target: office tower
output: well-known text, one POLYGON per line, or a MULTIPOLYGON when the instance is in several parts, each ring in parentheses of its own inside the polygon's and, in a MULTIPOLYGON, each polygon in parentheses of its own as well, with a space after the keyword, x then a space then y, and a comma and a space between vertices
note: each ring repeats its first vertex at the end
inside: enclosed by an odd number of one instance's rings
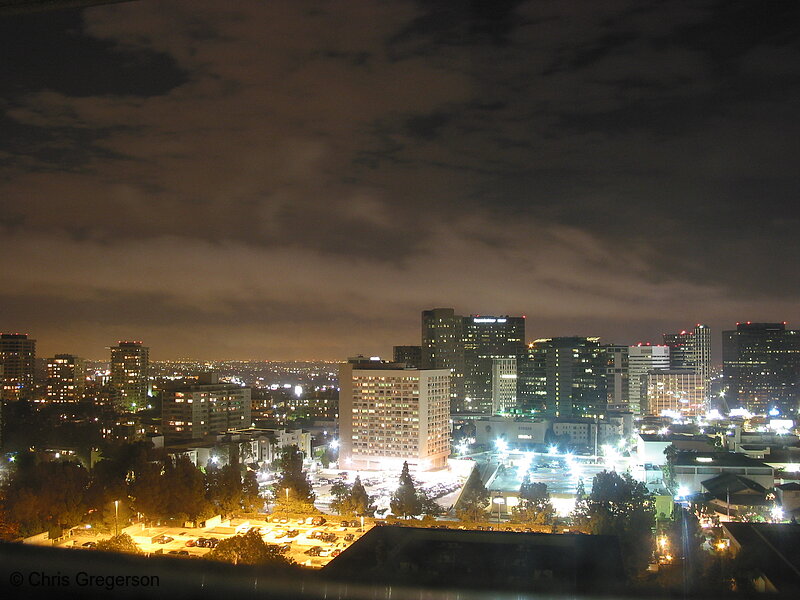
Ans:
POLYGON ((35 380, 35 366, 36 340, 30 339, 27 334, 9 333, 2 333, 0 337, 0 363, 3 367, 2 390, 2 401, 33 400, 35 380))
POLYGON ((798 381, 800 377, 800 331, 788 330, 785 323, 748 323, 737 323, 736 331, 723 331, 723 373, 727 389, 725 399, 730 407, 743 407, 755 414, 763 414, 775 407, 783 414, 796 412, 798 408, 798 381))
POLYGON ((524 355, 525 329, 525 317, 502 316, 498 317, 490 316, 476 315, 463 318, 462 334, 464 358, 464 400, 456 408, 457 413, 462 410, 492 414, 492 367, 494 358, 516 358, 524 355))
POLYGON ((416 470, 431 470, 445 467, 450 450, 450 384, 451 374, 449 369, 410 369, 398 364, 376 361, 347 362, 341 366, 339 379, 340 387, 340 468, 377 470, 399 469, 405 460, 416 470))
POLYGON ((517 397, 517 358, 494 358, 492 365, 492 413, 496 414, 509 412, 518 408, 517 397))
POLYGON ((670 369, 691 369, 701 376, 707 391, 710 380, 711 352, 711 328, 698 323, 692 331, 683 330, 679 333, 662 335, 664 344, 670 348, 670 369))
POLYGON ((134 410, 143 408, 147 405, 150 388, 149 379, 149 347, 144 347, 140 341, 120 341, 117 346, 110 347, 111 357, 111 383, 116 393, 116 407, 125 410, 134 410))
POLYGON ((85 387, 85 362, 82 358, 69 354, 58 354, 47 361, 47 378, 46 393, 48 402, 78 402, 83 398, 85 387))
POLYGON ((224 433, 230 430, 250 427, 252 423, 252 412, 251 389, 234 384, 220 383, 216 373, 201 373, 196 383, 181 383, 165 388, 162 397, 162 426, 165 437, 170 440, 183 440, 198 439, 215 434, 224 433))
POLYGON ((704 414, 706 409, 705 394, 705 385, 701 374, 691 369, 679 369, 657 370, 649 372, 646 377, 646 401, 644 414, 651 416, 669 416, 692 417, 704 414))
POLYGON ((528 345, 526 359, 518 368, 519 394, 524 403, 548 415, 563 417, 596 415, 606 409, 608 398, 606 375, 607 361, 604 347, 600 345, 598 337, 562 337, 538 339, 528 345))
POLYGON ((670 369, 689 369, 694 370, 695 366, 694 332, 683 330, 681 332, 673 334, 663 334, 663 344, 669 347, 670 361, 670 369))
POLYGON ((398 363, 405 363, 407 367, 416 368, 420 368, 422 363, 422 346, 393 346, 393 362, 398 363))
POLYGON ((609 410, 630 411, 629 386, 629 347, 620 345, 605 345, 607 394, 609 410))
POLYGON ((453 411, 462 403, 464 396, 463 386, 464 374, 463 317, 455 314, 454 309, 448 308, 437 308, 422 312, 421 361, 420 369, 450 369, 452 377, 450 386, 453 411))
POLYGON ((652 371, 670 369, 670 350, 668 346, 662 345, 639 344, 634 346, 629 346, 628 355, 629 401, 629 410, 638 415, 646 410, 646 392, 645 387, 647 374, 652 371))
POLYGON ((711 380, 711 356, 712 348, 710 327, 702 324, 696 324, 694 332, 695 370, 701 377, 704 387, 707 401, 710 388, 711 380))

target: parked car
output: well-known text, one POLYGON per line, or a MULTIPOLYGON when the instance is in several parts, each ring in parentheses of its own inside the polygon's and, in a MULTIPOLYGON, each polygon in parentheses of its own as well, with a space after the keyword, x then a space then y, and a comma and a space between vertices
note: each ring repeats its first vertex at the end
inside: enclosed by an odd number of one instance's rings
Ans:
POLYGON ((219 539, 217 538, 211 537, 213 538, 208 538, 206 547, 215 548, 219 543, 219 539))
POLYGON ((190 539, 185 542, 185 546, 188 547, 192 547, 196 546, 198 540, 190 539))
POLYGON ((354 539, 354 534, 350 533, 349 533, 344 536, 344 540, 348 542, 352 542, 354 539))
POLYGON ((96 548, 97 544, 96 542, 92 541, 87 541, 80 546, 84 548, 91 549, 96 548))
POLYGON ((342 551, 343 550, 336 548, 338 549, 334 549, 331 553, 331 557, 336 557, 340 555, 342 551))
POLYGON ((311 556, 320 556, 321 550, 322 552, 322 547, 320 546, 314 546, 305 551, 305 554, 311 556))
POLYGON ((312 520, 311 525, 316 526, 320 526, 325 524, 326 523, 326 519, 324 517, 320 516, 316 516, 312 518, 312 520))
POLYGON ((158 536, 152 540, 156 543, 161 544, 166 544, 171 542, 175 539, 173 537, 165 535, 161 534, 163 535, 158 536))
POLYGON ((190 553, 186 550, 171 550, 167 553, 171 555, 175 555, 188 556, 189 554, 190 553))

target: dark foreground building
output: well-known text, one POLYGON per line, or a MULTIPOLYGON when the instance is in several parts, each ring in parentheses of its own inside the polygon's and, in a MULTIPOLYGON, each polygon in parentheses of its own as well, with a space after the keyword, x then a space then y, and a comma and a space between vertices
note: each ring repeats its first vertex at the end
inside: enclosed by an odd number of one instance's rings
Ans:
POLYGON ((741 569, 749 574, 750 581, 756 592, 778 593, 786 597, 800 597, 800 525, 791 523, 772 524, 764 523, 726 522, 722 525, 730 540, 731 548, 741 569))
POLYGON ((439 529, 386 526, 372 529, 321 571, 330 580, 455 590, 494 590, 517 591, 535 594, 544 593, 566 594, 581 593, 599 594, 620 591, 624 588, 625 580, 620 552, 616 537, 572 534, 549 534, 439 529))

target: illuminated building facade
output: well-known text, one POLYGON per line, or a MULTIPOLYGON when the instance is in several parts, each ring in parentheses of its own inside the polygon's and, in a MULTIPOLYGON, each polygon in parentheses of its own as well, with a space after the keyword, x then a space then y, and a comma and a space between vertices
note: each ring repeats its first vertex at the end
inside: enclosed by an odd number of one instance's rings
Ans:
POLYGON ((646 383, 646 408, 644 414, 652 416, 690 417, 699 416, 705 413, 706 406, 705 385, 701 374, 692 369, 670 369, 652 371, 647 374, 646 383))
POLYGON ((149 348, 144 346, 138 341, 120 341, 117 346, 110 347, 111 359, 111 382, 116 394, 115 404, 120 408, 126 410, 134 410, 143 408, 147 406, 149 393, 149 348))
POLYGON ((784 414, 795 413, 798 408, 798 388, 800 377, 800 331, 786 329, 786 323, 748 323, 737 323, 737 330, 723 331, 723 373, 727 389, 725 399, 730 407, 743 407, 755 414, 765 414, 773 408, 784 414))
POLYGON ((522 401, 547 415, 563 417, 594 415, 605 411, 608 402, 607 393, 605 347, 601 346, 597 337, 561 337, 538 339, 528 345, 526 360, 519 367, 519 393, 522 401))
POLYGON ((444 468, 450 452, 450 369, 410 369, 396 363, 368 361, 345 363, 340 370, 340 447, 339 464, 341 468, 374 470, 399 469, 405 460, 413 470, 428 470, 444 468))
POLYGON ((690 369, 699 374, 702 379, 704 387, 707 391, 710 380, 711 354, 711 330, 707 325, 697 324, 693 330, 683 330, 677 333, 663 335, 663 343, 670 348, 670 369, 690 369))
POLYGON ((629 410, 638 416, 647 410, 646 401, 646 384, 648 374, 652 371, 670 369, 670 350, 668 346, 662 345, 639 344, 635 346, 629 346, 628 355, 629 410))
POLYGON ((493 406, 492 392, 493 359, 516 358, 524 355, 525 329, 525 317, 475 315, 463 318, 464 386, 464 394, 463 403, 456 409, 491 414, 493 406))
POLYGON ((496 414, 508 412, 515 410, 518 406, 517 399, 517 358, 494 358, 492 365, 492 413, 496 414))
POLYGON ((27 334, 9 333, 2 333, 0 337, 0 363, 3 367, 2 386, 2 401, 11 402, 26 399, 33 399, 35 379, 36 340, 30 339, 27 334))
POLYGON ((77 402, 83 399, 86 384, 85 362, 82 358, 69 354, 58 354, 54 357, 47 360, 47 373, 46 396, 48 402, 77 402))
POLYGON ((205 373, 200 375, 196 384, 181 384, 165 389, 162 394, 162 427, 165 438, 169 440, 191 440, 239 429, 248 428, 252 425, 252 410, 251 389, 234 384, 219 383, 216 373, 205 373))

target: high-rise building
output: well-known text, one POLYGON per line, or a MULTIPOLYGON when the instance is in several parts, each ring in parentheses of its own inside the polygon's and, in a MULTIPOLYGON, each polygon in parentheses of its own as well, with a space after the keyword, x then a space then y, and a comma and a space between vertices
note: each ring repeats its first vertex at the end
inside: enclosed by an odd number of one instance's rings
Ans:
POLYGON ((126 410, 135 410, 143 408, 147 405, 150 390, 149 373, 149 348, 142 345, 141 341, 120 341, 117 346, 110 347, 111 357, 111 383, 116 392, 116 407, 126 410))
POLYGON ((404 461, 417 471, 444 468, 450 451, 450 384, 451 374, 449 369, 411 369, 399 364, 376 361, 362 361, 343 364, 340 370, 340 417, 339 424, 340 446, 339 458, 341 467, 372 470, 399 469, 404 461))
POLYGON ((657 370, 649 372, 646 377, 646 401, 644 414, 651 416, 669 416, 694 417, 704 414, 706 406, 705 397, 705 385, 701 374, 690 368, 679 369, 657 370))
POLYGON ((35 383, 35 372, 36 340, 30 339, 27 334, 11 333, 1 333, 0 338, 0 363, 3 367, 2 390, 2 401, 14 401, 33 398, 35 383))
POLYGON ((396 363, 404 363, 407 367, 416 368, 421 368, 422 360, 422 346, 393 346, 393 361, 396 363))
POLYGON ((564 417, 594 415, 606 410, 608 398, 607 385, 607 359, 605 355, 605 347, 601 346, 597 337, 561 337, 538 339, 528 345, 526 360, 518 367, 519 395, 524 395, 524 403, 548 415, 564 417))
POLYGON ((517 395, 517 358, 494 358, 492 365, 492 410, 493 414, 505 413, 518 408, 517 395))
POLYGON ((47 376, 46 393, 48 402, 77 402, 83 399, 85 388, 85 362, 82 358, 69 354, 58 354, 47 360, 47 376))
POLYGON ((682 330, 681 332, 672 334, 663 333, 663 345, 669 346, 670 362, 670 369, 689 369, 694 370, 695 364, 694 333, 693 331, 682 330))
POLYGON ((737 330, 723 331, 723 373, 727 389, 725 399, 730 407, 743 407, 756 414, 764 414, 774 407, 783 413, 795 413, 798 409, 800 378, 800 331, 786 329, 786 323, 748 323, 737 323, 737 330))
POLYGON ((251 389, 235 384, 220 383, 216 373, 202 373, 196 383, 187 384, 183 383, 167 387, 162 393, 162 427, 165 437, 169 440, 185 440, 196 439, 237 429, 247 428, 252 425, 252 412, 251 389))
POLYGON ((629 346, 628 357, 629 410, 637 416, 647 410, 646 403, 646 381, 648 373, 652 371, 670 369, 670 350, 668 346, 662 345, 639 344, 634 346, 629 346))
POLYGON ((606 345, 605 348, 608 409, 616 411, 626 411, 630 410, 629 385, 629 347, 625 345, 606 345))
POLYGON ((475 315, 463 318, 464 378, 464 400, 455 408, 458 413, 462 410, 492 414, 492 373, 494 359, 522 357, 524 353, 525 333, 525 317, 475 315))
POLYGON ((421 361, 420 369, 449 369, 452 375, 450 388, 453 410, 460 404, 464 396, 463 384, 465 367, 464 362, 463 329, 463 317, 455 314, 454 309, 450 308, 436 308, 422 312, 421 361))
POLYGON ((663 335, 663 343, 670 348, 670 369, 690 369, 699 374, 704 382, 704 388, 708 390, 710 379, 711 355, 711 329, 707 326, 698 323, 692 331, 684 330, 678 333, 663 335))

